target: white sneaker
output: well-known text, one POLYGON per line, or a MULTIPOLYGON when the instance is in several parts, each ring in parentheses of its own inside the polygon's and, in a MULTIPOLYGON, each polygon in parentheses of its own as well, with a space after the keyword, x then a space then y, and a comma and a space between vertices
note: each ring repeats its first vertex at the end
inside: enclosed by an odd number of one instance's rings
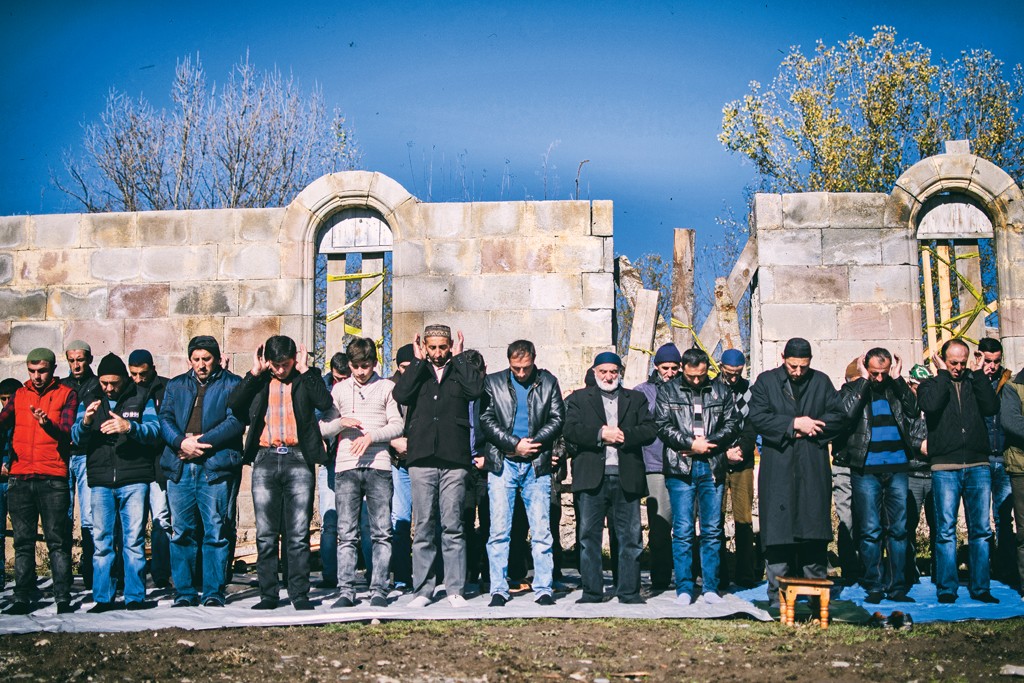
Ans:
POLYGON ((420 609, 430 605, 432 601, 429 597, 425 596, 415 596, 408 606, 411 608, 420 609))
POLYGON ((692 596, 688 593, 684 592, 677 595, 675 599, 675 604, 679 606, 685 607, 691 605, 693 601, 692 596))
POLYGON ((462 608, 468 606, 468 601, 461 595, 456 594, 447 597, 448 601, 451 607, 458 608, 462 608))
POLYGON ((712 605, 716 604, 720 604, 724 602, 724 598, 715 592, 704 592, 703 595, 704 602, 712 605))

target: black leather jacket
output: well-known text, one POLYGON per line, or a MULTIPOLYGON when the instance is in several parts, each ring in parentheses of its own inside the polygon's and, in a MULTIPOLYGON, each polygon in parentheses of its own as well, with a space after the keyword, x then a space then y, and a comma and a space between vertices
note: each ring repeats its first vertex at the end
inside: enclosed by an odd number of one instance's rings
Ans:
POLYGON ((695 388, 683 381, 680 375, 670 382, 663 383, 658 389, 655 413, 655 420, 659 436, 664 444, 664 475, 688 477, 691 471, 693 457, 706 458, 711 464, 716 482, 723 482, 727 472, 726 450, 733 445, 739 436, 743 420, 736 407, 732 391, 718 379, 707 381, 700 387, 695 388), (718 446, 709 453, 704 455, 689 454, 694 438, 693 429, 694 403, 699 400, 702 405, 702 416, 706 440, 718 446))
MULTIPOLYGON (((516 412, 516 397, 510 370, 506 369, 488 375, 485 379, 485 391, 488 398, 486 407, 480 417, 480 424, 488 443, 485 451, 486 469, 492 472, 500 471, 504 457, 513 454, 519 441, 512 433, 516 412)), ((565 419, 565 408, 557 378, 548 371, 537 368, 527 394, 529 429, 530 438, 544 445, 542 449, 532 460, 535 475, 541 476, 552 473, 551 454, 555 442, 561 434, 565 419)))
MULTIPOLYGON (((862 469, 865 465, 867 453, 871 437, 871 412, 869 406, 871 398, 871 387, 868 379, 862 377, 846 383, 840 389, 840 397, 848 430, 841 448, 840 464, 856 469, 862 469)), ((904 379, 900 378, 886 382, 884 392, 903 443, 908 460, 914 457, 915 452, 913 435, 914 423, 920 413, 918 408, 916 396, 904 379)))

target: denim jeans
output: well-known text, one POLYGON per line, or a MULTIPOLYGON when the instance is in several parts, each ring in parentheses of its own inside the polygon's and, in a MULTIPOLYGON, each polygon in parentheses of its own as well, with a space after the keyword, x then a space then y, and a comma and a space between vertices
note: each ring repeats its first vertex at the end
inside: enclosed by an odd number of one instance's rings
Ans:
POLYGON ((929 554, 931 558, 929 575, 934 579, 936 575, 935 568, 935 533, 936 527, 931 475, 928 471, 926 476, 912 472, 908 477, 907 532, 908 532, 907 557, 905 576, 906 586, 910 586, 919 583, 920 573, 917 566, 917 530, 923 512, 928 528, 928 534, 929 554))
POLYGON ((1000 580, 1015 587, 1019 584, 1016 568, 1016 547, 1014 529, 1013 501, 1010 478, 1003 462, 990 462, 991 476, 992 513, 994 527, 993 542, 991 551, 992 568, 993 574, 1000 580))
POLYGON ((936 523, 936 582, 938 595, 956 595, 959 584, 956 555, 956 528, 959 505, 962 498, 968 527, 969 569, 968 589, 972 597, 990 591, 989 543, 992 534, 989 520, 991 497, 991 472, 987 464, 956 470, 932 470, 932 476, 936 523))
POLYGON ((79 509, 82 549, 82 553, 79 566, 82 577, 87 587, 92 585, 94 543, 92 535, 93 524, 91 511, 90 488, 88 484, 86 466, 86 454, 72 455, 69 461, 69 474, 70 500, 67 513, 69 529, 73 536, 74 505, 77 496, 79 509))
POLYGON ((145 527, 147 499, 149 483, 138 483, 113 488, 101 486, 92 488, 91 497, 95 551, 93 559, 94 571, 93 598, 96 603, 114 602, 117 581, 113 574, 115 555, 115 534, 118 519, 120 524, 124 579, 124 597, 126 602, 142 602, 145 598, 145 527))
POLYGON ((673 560, 672 551, 672 509, 664 474, 660 473, 647 473, 646 477, 649 493, 646 499, 646 507, 649 530, 648 541, 651 584, 655 588, 666 588, 672 581, 673 560))
POLYGON ((369 468, 358 468, 335 473, 337 524, 337 568, 339 579, 340 596, 355 600, 355 581, 356 565, 364 496, 366 501, 367 518, 372 546, 369 588, 371 597, 387 597, 389 590, 389 571, 391 559, 392 516, 391 505, 393 486, 390 470, 381 470, 369 468))
POLYGON ((838 519, 837 540, 838 556, 843 582, 851 584, 860 580, 863 569, 859 555, 859 540, 856 527, 850 467, 832 464, 832 491, 836 515, 838 519))
POLYGON ((616 593, 620 600, 638 598, 640 591, 640 556, 642 552, 640 517, 640 497, 629 496, 623 491, 617 475, 605 474, 599 487, 593 490, 579 492, 580 571, 584 596, 594 598, 603 596, 602 539, 606 516, 618 537, 617 552, 613 560, 617 565, 616 593))
POLYGON ((490 532, 486 547, 489 563, 490 593, 510 597, 507 571, 512 520, 517 491, 521 491, 528 517, 534 566, 533 591, 538 597, 552 594, 553 571, 552 540, 550 522, 551 474, 536 476, 532 462, 518 462, 505 459, 499 472, 488 474, 488 491, 490 514, 490 532))
POLYGON ((192 579, 196 574, 197 545, 196 531, 201 519, 202 529, 202 598, 224 602, 224 585, 229 549, 226 522, 232 489, 231 479, 225 479, 209 484, 203 463, 185 462, 179 482, 168 481, 167 492, 173 531, 171 542, 171 571, 177 599, 192 599, 198 595, 192 579))
POLYGON ((665 483, 670 497, 673 514, 673 534, 672 543, 677 595, 684 593, 693 594, 695 587, 693 572, 693 547, 695 539, 695 522, 699 509, 700 529, 700 554, 704 593, 718 592, 721 536, 721 510, 724 484, 715 482, 711 465, 706 459, 692 458, 691 473, 689 477, 666 476, 665 483))
POLYGON ((171 575, 170 562, 170 539, 172 530, 166 490, 161 484, 154 482, 149 485, 149 510, 152 522, 150 539, 151 545, 151 554, 149 572, 155 582, 163 582, 169 580, 171 575))
POLYGON ((413 591, 416 595, 431 598, 438 582, 438 567, 437 563, 438 547, 436 530, 439 521, 441 529, 441 555, 443 559, 445 588, 448 596, 462 595, 466 570, 466 548, 462 514, 466 488, 467 469, 414 466, 409 469, 413 512, 416 522, 413 544, 413 591))
POLYGON ((19 480, 12 477, 8 483, 8 510, 11 520, 14 540, 15 562, 15 581, 14 602, 27 603, 33 599, 36 588, 35 550, 38 526, 41 520, 42 529, 48 550, 53 582, 53 594, 56 602, 70 602, 71 572, 71 533, 67 518, 70 501, 69 481, 65 478, 51 478, 19 480))
POLYGON ((279 538, 285 547, 287 562, 287 592, 292 602, 309 597, 310 536, 315 476, 300 450, 291 447, 288 453, 280 454, 269 448, 260 448, 253 463, 251 478, 256 527, 257 561, 257 574, 262 598, 277 601, 279 597, 278 578, 279 538))
POLYGON ((338 553, 337 544, 338 534, 335 485, 336 474, 333 470, 333 463, 326 466, 317 464, 318 510, 321 522, 320 533, 320 557, 322 568, 323 581, 337 583, 338 577, 338 553))
POLYGON ((854 471, 851 475, 857 527, 860 541, 859 550, 864 569, 861 583, 868 592, 881 592, 889 594, 905 594, 908 589, 905 578, 907 543, 907 514, 908 476, 906 472, 873 473, 863 474, 854 471), (883 561, 883 545, 886 552, 883 561))
POLYGON ((392 564, 391 569, 396 585, 401 584, 409 587, 412 583, 412 541, 411 536, 412 506, 411 485, 408 468, 391 466, 393 486, 392 507, 392 525, 393 529, 392 548, 392 564))

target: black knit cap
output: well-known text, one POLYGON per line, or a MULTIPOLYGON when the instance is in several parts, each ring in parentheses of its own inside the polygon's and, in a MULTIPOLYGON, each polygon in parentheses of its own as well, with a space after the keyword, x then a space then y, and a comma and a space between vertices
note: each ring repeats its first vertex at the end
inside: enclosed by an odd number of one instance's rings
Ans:
POLYGON ((789 339, 785 346, 782 354, 784 358, 812 358, 811 344, 805 339, 796 337, 789 339))
POLYGON ((101 360, 98 366, 96 374, 101 377, 107 375, 113 375, 125 377, 128 376, 128 371, 124 362, 116 355, 112 353, 108 353, 101 360))
POLYGON ((415 358, 415 353, 412 344, 406 344, 398 349, 395 356, 395 362, 399 365, 406 362, 412 362, 415 358))
POLYGON ((221 355, 219 345, 217 341, 214 337, 207 335, 200 335, 192 338, 188 345, 188 355, 190 358, 194 350, 200 349, 207 351, 216 359, 220 359, 221 355))

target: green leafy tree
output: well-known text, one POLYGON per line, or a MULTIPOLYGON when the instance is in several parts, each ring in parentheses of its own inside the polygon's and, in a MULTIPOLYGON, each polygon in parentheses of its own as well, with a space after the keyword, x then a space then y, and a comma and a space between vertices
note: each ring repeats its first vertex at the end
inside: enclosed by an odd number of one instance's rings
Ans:
POLYGON ((931 51, 917 42, 898 40, 895 28, 880 26, 869 39, 854 35, 834 46, 818 42, 810 56, 794 46, 782 61, 776 79, 766 88, 752 81, 749 94, 724 106, 720 141, 729 149, 750 159, 760 178, 759 190, 777 192, 831 191, 888 192, 903 171, 921 159, 940 152, 944 140, 968 139, 974 153, 993 161, 1017 179, 1024 177, 1024 126, 1020 106, 1024 99, 1024 71, 1019 64, 1009 70, 988 50, 963 51, 955 61, 933 61, 931 51))

